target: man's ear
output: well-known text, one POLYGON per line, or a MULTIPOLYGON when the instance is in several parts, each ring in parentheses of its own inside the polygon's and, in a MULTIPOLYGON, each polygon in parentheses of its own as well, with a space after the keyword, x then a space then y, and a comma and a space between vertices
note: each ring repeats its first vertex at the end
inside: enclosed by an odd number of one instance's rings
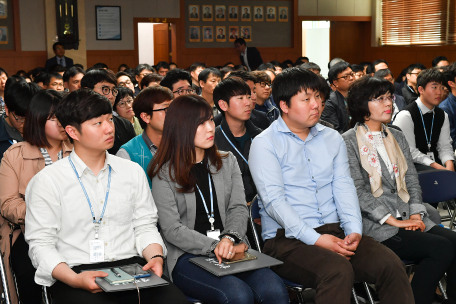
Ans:
POLYGON ((151 119, 151 115, 148 114, 144 112, 143 111, 140 115, 140 118, 147 124, 149 124, 151 119))
POLYGON ((279 104, 282 111, 284 113, 288 114, 289 110, 289 108, 286 102, 282 100, 281 100, 279 104))
POLYGON ((227 102, 223 100, 219 100, 218 103, 219 106, 221 110, 225 112, 228 111, 228 107, 229 107, 227 102))
POLYGON ((423 94, 424 94, 425 90, 422 86, 420 86, 417 88, 420 95, 423 94))
POLYGON ((201 80, 197 81, 199 82, 199 86, 202 88, 204 88, 205 82, 201 80))
POLYGON ((79 141, 80 133, 74 126, 68 125, 65 128, 65 130, 69 137, 70 137, 74 140, 75 140, 79 141))
POLYGON ((69 89, 68 84, 68 82, 64 82, 64 88, 69 89))
POLYGON ((456 83, 453 81, 448 81, 448 85, 452 88, 456 88, 456 83))

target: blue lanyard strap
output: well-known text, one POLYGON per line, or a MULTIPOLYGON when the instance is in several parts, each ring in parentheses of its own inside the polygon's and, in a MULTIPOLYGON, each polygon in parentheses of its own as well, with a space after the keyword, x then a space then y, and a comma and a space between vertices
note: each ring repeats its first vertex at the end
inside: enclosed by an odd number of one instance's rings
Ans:
MULTIPOLYGON (((230 144, 235 150, 242 158, 246 163, 247 165, 248 163, 248 162, 244 156, 240 152, 230 140, 223 130, 220 124, 220 129, 227 140, 230 144)), ((253 141, 252 138, 251 141, 253 141)))
POLYGON ((418 108, 420 112, 422 121, 425 134, 428 148, 429 152, 431 151, 431 143, 433 127, 435 114, 435 111, 433 111, 433 116, 431 128, 429 140, 428 138, 426 129, 422 112, 419 106, 418 107, 418 108))
POLYGON ((205 199, 198 185, 196 185, 204 205, 205 210, 207 214, 209 221, 211 225, 211 230, 214 230, 214 225, 213 225, 215 221, 214 217, 213 200, 213 195, 211 179, 210 173, 208 173, 209 184, 211 203, 211 213, 209 213, 205 200, 205 199))
MULTIPOLYGON (((111 179, 111 166, 108 166, 109 168, 108 182, 106 195, 101 215, 100 214, 100 218, 97 222, 96 220, 92 205, 86 190, 78 173, 71 159, 70 155, 68 158, 71 165, 76 175, 88 202, 92 216, 94 225, 95 224, 100 224, 103 218, 106 208, 109 195, 111 179)), ((97 231, 96 233, 96 239, 97 237, 97 231)), ((97 226, 95 229, 98 230, 97 226)))

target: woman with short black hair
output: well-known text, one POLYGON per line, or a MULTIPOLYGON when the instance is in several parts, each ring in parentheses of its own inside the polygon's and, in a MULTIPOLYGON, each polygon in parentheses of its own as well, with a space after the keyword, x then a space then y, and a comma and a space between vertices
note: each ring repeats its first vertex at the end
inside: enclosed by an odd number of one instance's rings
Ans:
POLYGON ((124 118, 132 123, 136 135, 139 135, 143 133, 143 130, 137 117, 136 119, 133 109, 134 92, 129 89, 125 87, 118 87, 117 89, 118 93, 114 102, 113 109, 120 117, 124 118))

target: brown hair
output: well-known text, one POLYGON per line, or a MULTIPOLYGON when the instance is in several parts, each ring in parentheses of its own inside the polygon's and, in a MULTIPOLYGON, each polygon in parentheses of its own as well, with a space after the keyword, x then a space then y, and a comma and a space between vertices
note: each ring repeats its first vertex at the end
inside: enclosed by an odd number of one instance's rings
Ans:
MULTIPOLYGON (((169 163, 169 176, 172 181, 177 183, 180 187, 177 191, 183 193, 188 193, 193 192, 197 181, 190 171, 196 160, 196 154, 194 141, 197 129, 200 124, 212 118, 213 112, 211 107, 204 98, 196 95, 184 95, 176 98, 171 104, 167 112, 164 126, 164 130, 161 142, 148 171, 149 176, 152 178, 157 175, 161 178, 160 175, 162 168, 169 163)), ((222 166, 222 158, 215 145, 205 150, 204 164, 210 163, 215 166, 218 172, 222 166)))
POLYGON ((141 89, 143 89, 146 87, 148 87, 149 83, 153 82, 157 82, 159 84, 164 77, 160 75, 155 73, 153 73, 145 75, 141 81, 140 86, 141 89))
POLYGON ((141 128, 146 129, 147 124, 140 118, 141 113, 145 113, 153 117, 153 108, 154 104, 160 104, 164 102, 173 100, 173 94, 169 88, 158 86, 154 86, 152 87, 148 87, 143 90, 138 94, 134 100, 133 105, 133 110, 135 114, 139 121, 141 128))
POLYGON ((265 82, 269 83, 271 82, 271 78, 270 77, 266 72, 262 71, 254 71, 250 73, 253 75, 251 76, 255 77, 256 80, 255 83, 265 82))

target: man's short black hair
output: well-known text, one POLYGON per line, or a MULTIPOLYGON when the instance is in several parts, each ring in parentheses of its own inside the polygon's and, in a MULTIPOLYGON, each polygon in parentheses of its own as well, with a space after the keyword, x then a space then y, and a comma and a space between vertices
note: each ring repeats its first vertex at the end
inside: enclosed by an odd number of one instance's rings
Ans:
POLYGON ((15 81, 10 78, 5 85, 4 97, 4 101, 9 111, 14 112, 18 116, 25 116, 27 109, 32 98, 35 94, 41 90, 41 89, 37 84, 33 83, 28 83, 24 80, 15 81))
POLYGON ((225 67, 231 64, 232 65, 233 65, 235 64, 231 62, 227 62, 223 67, 225 67))
POLYGON ((168 69, 168 70, 170 69, 169 64, 165 61, 159 61, 161 62, 157 63, 156 68, 157 72, 160 68, 168 69))
POLYGON ((318 76, 320 81, 320 86, 319 90, 321 99, 324 104, 328 99, 329 99, 331 91, 332 91, 326 80, 322 76, 318 76))
POLYGON ((150 70, 151 72, 155 72, 155 69, 151 66, 148 64, 139 64, 135 69, 134 71, 136 76, 139 76, 142 71, 145 70, 150 70))
POLYGON ((205 68, 206 68, 206 67, 205 63, 198 62, 194 62, 189 68, 189 72, 193 72, 200 67, 205 68))
POLYGON ((374 63, 370 64, 369 64, 366 69, 366 73, 367 75, 371 75, 372 76, 371 74, 375 73, 375 66, 372 64, 374 63))
POLYGON ((306 62, 309 62, 309 58, 307 57, 302 56, 298 58, 297 59, 294 64, 294 66, 298 66, 304 63, 301 61, 306 60, 308 61, 306 62))
POLYGON ((162 80, 159 85, 169 88, 172 92, 173 88, 172 90, 173 85, 181 80, 187 80, 190 86, 192 83, 192 79, 190 73, 182 69, 178 68, 175 69, 171 70, 170 70, 162 80))
POLYGON ((446 81, 445 80, 445 85, 451 93, 451 88, 448 83, 450 81, 455 82, 456 84, 456 63, 453 63, 447 67, 444 71, 443 73, 445 77, 446 81))
POLYGON ((55 42, 52 47, 53 49, 53 51, 55 51, 57 46, 59 45, 63 47, 65 46, 60 42, 55 42))
MULTIPOLYGON (((81 124, 88 120, 107 114, 112 114, 112 106, 110 101, 104 96, 86 88, 82 88, 74 91, 65 96, 59 105, 55 114, 63 128, 69 125, 74 127, 81 133, 81 124)), ((70 141, 73 142, 72 138, 69 137, 70 141)))
POLYGON ((256 78, 249 72, 243 71, 233 71, 226 77, 229 78, 236 77, 240 78, 246 82, 248 81, 252 81, 254 83, 256 82, 256 78))
POLYGON ((370 62, 365 61, 361 62, 358 64, 364 67, 368 66, 369 65, 373 63, 370 62))
POLYGON ((316 70, 321 71, 321 70, 320 66, 315 63, 311 62, 308 62, 301 64, 299 67, 303 69, 310 70, 316 70))
POLYGON ((148 87, 151 82, 155 82, 159 83, 163 80, 164 76, 155 73, 151 73, 144 76, 139 85, 141 89, 141 90, 147 87, 148 87))
POLYGON ((81 74, 85 75, 85 74, 84 70, 78 67, 73 66, 65 72, 63 76, 63 80, 64 82, 68 82, 70 79, 70 78, 74 77, 79 74, 81 74))
POLYGON ((237 38, 234 42, 234 44, 238 44, 239 43, 241 45, 246 45, 246 41, 242 38, 237 38))
POLYGON ((359 79, 352 84, 348 90, 347 101, 348 106, 350 114, 352 117, 353 122, 364 123, 367 116, 367 119, 371 115, 368 104, 369 101, 387 93, 394 94, 395 87, 392 83, 387 80, 383 78, 368 76, 366 76, 359 79))
POLYGON ((275 73, 276 69, 274 65, 270 63, 263 63, 256 69, 259 71, 265 71, 267 70, 274 71, 275 73))
POLYGON ((222 78, 223 80, 226 76, 226 75, 231 73, 235 71, 236 71, 233 67, 229 66, 224 66, 226 67, 222 67, 220 70, 221 76, 222 74, 222 78))
POLYGON ((127 69, 130 67, 127 65, 127 64, 124 63, 120 64, 118 68, 118 73, 123 66, 126 70, 127 69))
POLYGON ((81 64, 77 63, 72 66, 80 68, 83 70, 84 70, 84 66, 81 64))
POLYGON ((333 81, 337 80, 339 74, 346 70, 347 68, 351 68, 351 65, 348 63, 344 61, 343 61, 341 62, 340 62, 331 67, 328 73, 328 82, 329 80, 330 84, 333 84, 333 81))
POLYGON ((47 73, 43 72, 40 73, 35 77, 33 81, 34 83, 38 83, 42 82, 43 84, 44 85, 46 81, 47 77, 47 73))
POLYGON ((110 83, 116 86, 116 79, 113 73, 111 73, 104 69, 95 69, 87 72, 81 80, 81 87, 84 88, 88 88, 93 90, 96 84, 98 83, 105 82, 110 83))
POLYGON ((377 59, 379 60, 375 60, 372 64, 374 67, 375 69, 375 66, 381 63, 385 63, 388 67, 389 66, 387 61, 382 59, 377 59))
POLYGON ((291 103, 291 98, 296 95, 301 91, 311 89, 311 90, 320 91, 321 82, 318 76, 314 73, 308 70, 305 70, 297 67, 293 67, 285 70, 276 77, 272 85, 272 93, 273 99, 278 106, 279 110, 282 116, 282 110, 280 106, 280 102, 284 101, 289 108, 291 103))
POLYGON ((411 65, 407 67, 407 71, 406 74, 410 74, 415 69, 420 69, 422 71, 426 69, 426 68, 423 64, 419 63, 414 63, 416 64, 411 64, 411 65))
POLYGON ((205 83, 206 83, 208 78, 212 75, 216 77, 222 78, 222 74, 221 73, 218 69, 210 67, 211 68, 207 68, 200 72, 200 73, 198 76, 198 81, 202 81, 205 83))
POLYGON ((90 69, 108 69, 108 66, 104 63, 97 63, 93 65, 90 69))
POLYGON ((436 68, 432 68, 430 69, 426 69, 424 70, 418 75, 417 80, 417 89, 421 86, 424 90, 426 86, 426 85, 431 82, 436 82, 445 85, 446 81, 444 74, 437 69, 436 68))
POLYGON ((364 67, 362 65, 352 64, 351 67, 352 71, 355 72, 360 72, 360 71, 364 72, 364 67))
POLYGON ((4 69, 0 67, 0 75, 4 73, 8 78, 8 74, 5 69, 4 69))
POLYGON ((58 73, 65 72, 68 70, 67 68, 60 65, 54 65, 49 68, 49 71, 58 73))
POLYGON ((280 67, 281 65, 281 63, 279 61, 275 60, 268 62, 270 63, 276 67, 280 67))
POLYGON ((55 79, 59 80, 63 79, 63 76, 60 74, 56 72, 50 72, 46 74, 45 82, 43 84, 47 86, 50 84, 51 78, 55 78, 55 79))
POLYGON ((384 78, 385 77, 389 75, 391 75, 392 78, 393 76, 392 72, 388 69, 381 69, 376 72, 375 71, 374 77, 384 78))
POLYGON ((130 81, 134 80, 131 78, 133 78, 131 74, 130 76, 130 74, 123 71, 120 71, 115 74, 116 80, 120 77, 123 76, 127 76, 130 80, 130 81))
POLYGON ((219 104, 219 100, 225 101, 229 106, 229 101, 231 97, 242 95, 250 95, 251 93, 250 87, 247 84, 243 79, 236 77, 228 77, 220 82, 215 88, 213 93, 213 97, 214 103, 217 108, 222 114, 224 117, 225 113, 220 107, 219 104))
POLYGON ((444 61, 448 61, 447 57, 443 56, 437 56, 439 57, 435 57, 432 61, 432 67, 436 67, 439 62, 444 61))

